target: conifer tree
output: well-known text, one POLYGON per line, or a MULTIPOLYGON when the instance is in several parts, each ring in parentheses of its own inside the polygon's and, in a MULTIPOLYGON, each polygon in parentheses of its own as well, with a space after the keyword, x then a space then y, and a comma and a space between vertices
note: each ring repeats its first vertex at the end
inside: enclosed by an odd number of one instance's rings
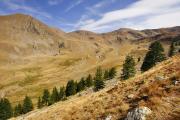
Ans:
POLYGON ((23 110, 22 108, 24 114, 29 112, 33 110, 33 105, 32 101, 30 97, 26 96, 23 101, 23 107, 22 105, 23 110))
POLYGON ((105 80, 109 79, 109 71, 107 70, 105 70, 104 74, 104 78, 105 80))
POLYGON ((129 78, 134 76, 136 73, 135 66, 135 62, 132 56, 127 56, 123 65, 122 73, 121 78, 124 80, 129 79, 129 78))
POLYGON ((58 101, 58 91, 56 87, 54 87, 50 98, 50 104, 52 104, 58 101))
POLYGON ((103 76, 101 67, 99 67, 96 72, 95 81, 94 85, 94 89, 95 91, 99 91, 99 90, 104 88, 105 84, 103 80, 102 74, 103 76))
POLYGON ((59 100, 65 100, 66 96, 65 89, 64 85, 63 87, 60 87, 59 98, 59 100))
POLYGON ((39 109, 43 107, 43 105, 41 97, 40 98, 39 96, 37 105, 38 109, 39 109))
POLYGON ((42 101, 43 105, 48 105, 50 97, 50 93, 49 93, 48 89, 44 89, 43 96, 42 97, 42 101))
POLYGON ((91 87, 93 84, 93 80, 91 75, 90 73, 86 79, 86 85, 87 87, 91 87))
POLYGON ((77 85, 76 84, 73 80, 69 80, 71 81, 68 81, 66 88, 66 92, 65 90, 66 94, 67 97, 72 95, 76 94, 77 85))
POLYGON ((20 103, 19 104, 15 106, 14 111, 14 116, 16 117, 22 114, 23 113, 22 106, 20 103))
POLYGON ((171 57, 174 55, 175 55, 175 46, 174 41, 172 41, 169 52, 168 56, 171 57))
POLYGON ((2 98, 0 101, 0 120, 5 120, 11 117, 12 117, 13 113, 12 107, 11 104, 7 98, 2 98))
POLYGON ((109 78, 112 79, 116 76, 116 69, 117 68, 113 67, 109 70, 109 78))
POLYGON ((157 42, 154 42, 150 45, 149 50, 146 55, 144 59, 144 61, 141 67, 141 71, 143 71, 143 72, 148 70, 157 64, 157 63, 162 61, 165 60, 165 55, 163 54, 164 50, 160 42, 156 41, 157 42))
POLYGON ((85 89, 86 85, 86 83, 84 79, 85 78, 81 78, 81 79, 77 84, 77 92, 79 92, 85 89))

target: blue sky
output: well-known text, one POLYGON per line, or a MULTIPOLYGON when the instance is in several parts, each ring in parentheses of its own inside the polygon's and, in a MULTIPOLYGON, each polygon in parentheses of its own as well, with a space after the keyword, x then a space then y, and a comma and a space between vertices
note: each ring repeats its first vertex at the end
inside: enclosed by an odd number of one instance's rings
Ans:
POLYGON ((97 32, 106 32, 121 28, 145 29, 158 28, 163 27, 180 26, 180 0, 0 0, 0 15, 3 15, 15 13, 21 13, 30 15, 40 20, 49 25, 54 27, 59 28, 67 32, 78 30, 87 30, 97 32))

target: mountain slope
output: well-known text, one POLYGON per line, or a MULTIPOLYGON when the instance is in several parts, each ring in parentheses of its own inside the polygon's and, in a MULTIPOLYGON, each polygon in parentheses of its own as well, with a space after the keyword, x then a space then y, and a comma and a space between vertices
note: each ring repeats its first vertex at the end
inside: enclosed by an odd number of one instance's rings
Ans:
POLYGON ((117 67, 118 72, 121 69, 125 56, 129 54, 133 55, 136 61, 140 56, 141 60, 137 65, 138 69, 147 50, 150 43, 155 40, 161 40, 167 54, 172 38, 180 34, 180 27, 166 28, 162 29, 138 31, 139 30, 121 29, 107 33, 99 34, 87 31, 78 31, 67 33, 48 26, 36 19, 30 16, 21 14, 13 14, 15 15, 0 16, 0 82, 0 96, 8 98, 14 104, 22 101, 25 95, 30 96, 35 104, 38 96, 42 93, 44 88, 51 89, 56 86, 58 87, 66 85, 67 81, 71 79, 78 80, 82 77, 86 77, 89 73, 93 74, 98 66, 102 66, 104 68, 117 67))
POLYGON ((81 120, 98 119, 103 119, 111 114, 112 120, 121 119, 125 118, 127 114, 128 110, 130 110, 139 106, 146 106, 152 110, 152 115, 148 116, 148 120, 156 119, 157 120, 177 120, 180 118, 179 113, 180 109, 179 108, 179 100, 180 96, 179 91, 180 87, 179 83, 174 85, 172 78, 176 77, 177 81, 180 77, 180 67, 178 66, 180 63, 179 58, 180 60, 180 55, 178 55, 157 65, 150 70, 140 75, 138 75, 131 79, 124 81, 120 81, 116 84, 108 87, 104 89, 99 92, 88 94, 80 96, 77 95, 70 98, 66 101, 55 104, 49 107, 38 110, 32 111, 31 113, 18 117, 12 120, 19 120, 24 119, 31 120, 35 119, 39 120, 44 119, 42 120, 47 120, 51 119, 56 120, 66 120, 77 119, 81 120), (133 95, 134 97, 129 98, 128 95, 133 95), (145 99, 144 96, 148 96, 145 99))

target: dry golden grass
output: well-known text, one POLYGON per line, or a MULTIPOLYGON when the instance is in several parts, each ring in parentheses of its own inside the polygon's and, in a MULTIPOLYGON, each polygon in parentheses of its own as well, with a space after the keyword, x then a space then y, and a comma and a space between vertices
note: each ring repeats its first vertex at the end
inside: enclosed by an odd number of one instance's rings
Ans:
POLYGON ((42 120, 50 120, 48 119, 57 120, 73 120, 77 119, 82 120, 88 120, 92 119, 92 120, 105 118, 106 116, 111 115, 113 118, 113 120, 120 119, 124 118, 129 110, 135 107, 140 106, 146 106, 150 108, 153 112, 147 119, 166 120, 178 120, 180 116, 179 115, 180 110, 179 109, 179 103, 180 93, 179 95, 180 86, 179 84, 175 85, 172 84, 172 80, 171 78, 175 76, 179 79, 180 67, 179 68, 180 61, 179 60, 180 56, 178 55, 164 62, 159 64, 151 70, 146 72, 141 75, 138 75, 126 81, 120 81, 115 85, 110 86, 98 92, 88 94, 81 96, 76 95, 71 97, 66 101, 60 102, 49 107, 40 109, 14 119, 21 119, 23 118, 29 120, 35 120, 33 119, 42 120), (164 75, 164 80, 159 81, 156 77, 164 75), (130 94, 134 94, 135 98, 130 99, 126 97, 130 94), (147 98, 143 98, 143 94, 149 97, 147 98))
MULTIPOLYGON (((126 29, 105 34, 98 34, 86 31, 75 32, 71 33, 65 33, 60 30, 54 29, 29 16, 20 14, 15 14, 17 15, 0 16, 0 79, 0 96, 2 95, 10 99, 13 104, 21 102, 25 95, 27 95, 33 98, 34 103, 36 103, 38 97, 42 92, 44 88, 52 89, 55 86, 59 87, 65 85, 68 80, 73 79, 78 80, 82 77, 84 77, 89 73, 93 74, 98 66, 102 66, 104 68, 109 68, 113 66, 118 67, 119 72, 122 66, 125 56, 128 54, 134 55, 136 60, 139 57, 141 57, 141 63, 140 61, 137 66, 138 70, 143 59, 143 57, 148 46, 151 41, 147 39, 140 42, 136 41, 136 34, 146 36, 144 32, 132 30, 129 34, 129 29, 126 29), (120 34, 121 40, 117 40, 117 33, 120 34), (59 48, 58 46, 63 43, 65 47, 59 48)), ((164 46, 167 48, 168 44, 163 42, 164 46)))
MULTIPOLYGON (((118 72, 121 69, 125 56, 129 54, 133 55, 136 58, 141 57, 141 61, 136 65, 138 70, 142 61, 143 57, 152 39, 145 38, 148 37, 145 32, 126 29, 115 31, 105 34, 98 34, 86 31, 75 32, 71 33, 64 33, 63 31, 51 28, 32 17, 20 14, 15 14, 17 15, 0 16, 0 96, 6 96, 14 105, 22 101, 25 95, 29 96, 33 99, 33 103, 36 104, 38 95, 41 95, 44 88, 48 88, 50 90, 55 86, 59 87, 65 85, 69 79, 73 79, 78 80, 82 77, 86 77, 89 73, 93 74, 98 66, 101 66, 105 69, 116 65, 118 72), (143 36, 144 40, 136 40, 138 35, 143 36), (66 46, 59 48, 59 43, 62 43, 66 46), (116 38, 118 37, 122 38, 119 40, 116 38)), ((55 109, 53 108, 57 114, 58 118, 57 118, 48 111, 47 115, 51 115, 46 119, 56 119, 60 118, 69 120, 73 117, 81 119, 88 119, 85 117, 96 119, 91 116, 99 117, 103 117, 110 113, 114 114, 114 118, 122 117, 126 113, 127 109, 131 107, 129 103, 124 102, 124 96, 131 93, 134 89, 138 90, 141 85, 135 85, 135 89, 131 86, 135 83, 122 82, 119 86, 107 88, 98 93, 96 93, 91 96, 90 95, 79 97, 75 96, 70 100, 63 102, 64 106, 59 111, 59 108, 55 109), (89 103, 86 108, 78 106, 84 105, 88 101, 92 101, 93 98, 98 100, 93 103, 89 103), (80 114, 86 110, 84 115, 80 114), (95 106, 99 109, 94 110, 95 106), (121 112, 120 116, 116 115, 121 112), (68 109, 64 109, 66 105, 68 109), (112 102, 111 106, 108 105, 112 102), (110 91, 112 91, 112 96, 110 91)), ((167 53, 169 45, 165 42, 162 42, 167 53)), ((159 30, 158 33, 169 33, 165 30, 159 30)), ((150 76, 150 73, 143 73, 150 76)), ((50 107, 46 109, 52 109, 50 107)), ((57 103, 61 105, 61 103, 57 103)))

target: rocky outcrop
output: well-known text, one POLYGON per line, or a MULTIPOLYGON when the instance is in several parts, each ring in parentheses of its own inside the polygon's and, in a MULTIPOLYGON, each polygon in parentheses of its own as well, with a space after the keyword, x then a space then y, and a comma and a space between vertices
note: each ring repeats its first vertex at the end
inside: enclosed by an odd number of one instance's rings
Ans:
POLYGON ((151 114, 152 111, 147 107, 138 107, 140 108, 135 108, 135 109, 129 112, 128 111, 127 118, 124 120, 146 120, 146 116, 150 114, 151 114))

